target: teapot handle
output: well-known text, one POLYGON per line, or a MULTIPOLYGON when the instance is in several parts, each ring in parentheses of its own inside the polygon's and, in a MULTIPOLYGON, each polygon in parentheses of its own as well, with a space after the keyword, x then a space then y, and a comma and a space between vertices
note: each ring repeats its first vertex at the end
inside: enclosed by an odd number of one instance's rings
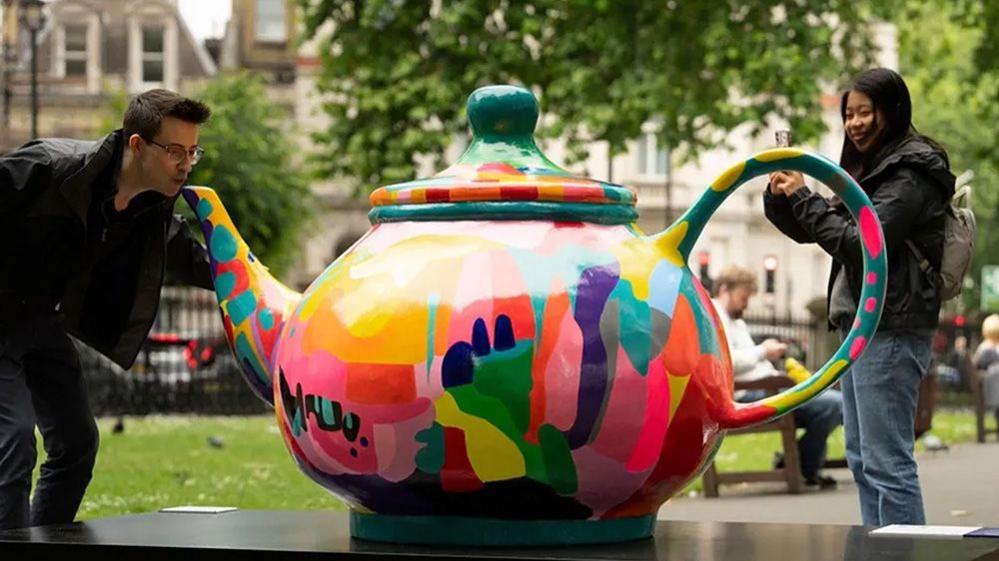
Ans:
POLYGON ((848 173, 827 158, 794 148, 777 148, 761 152, 723 172, 697 202, 667 230, 652 238, 662 246, 669 240, 685 264, 701 230, 724 199, 749 179, 778 170, 796 170, 817 179, 832 189, 842 200, 859 225, 863 250, 864 281, 853 326, 833 356, 809 378, 779 393, 751 403, 731 402, 720 407, 718 423, 724 428, 738 428, 773 420, 802 405, 837 381, 862 353, 875 332, 882 312, 886 287, 887 264, 885 246, 881 225, 870 199, 848 173))

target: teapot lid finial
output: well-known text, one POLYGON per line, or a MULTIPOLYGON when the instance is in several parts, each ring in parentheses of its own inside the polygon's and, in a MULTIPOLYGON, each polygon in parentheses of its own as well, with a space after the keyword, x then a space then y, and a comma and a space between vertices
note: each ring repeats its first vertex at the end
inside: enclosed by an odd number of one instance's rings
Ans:
POLYGON ((368 217, 375 223, 410 220, 516 220, 535 219, 627 224, 637 219, 635 191, 624 186, 573 175, 547 158, 535 142, 534 135, 540 112, 537 98, 526 88, 509 85, 495 85, 477 89, 468 97, 467 110, 473 136, 466 150, 453 165, 433 177, 382 187, 374 191, 370 197, 373 207, 368 217))
POLYGON ((467 104, 467 112, 473 134, 478 137, 499 136, 513 137, 518 136, 533 136, 539 114, 538 102, 532 93, 524 88, 507 85, 493 85, 477 89, 470 95, 467 104))

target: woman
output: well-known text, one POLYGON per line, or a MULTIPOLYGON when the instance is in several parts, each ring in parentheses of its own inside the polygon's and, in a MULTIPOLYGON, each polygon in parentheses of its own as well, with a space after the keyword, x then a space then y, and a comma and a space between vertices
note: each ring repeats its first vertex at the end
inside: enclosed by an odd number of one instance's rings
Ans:
MULTIPOLYGON (((861 73, 840 101, 845 133, 840 164, 852 175, 871 198, 882 224, 887 249, 888 273, 885 306, 877 332, 858 361, 842 379, 847 460, 859 490, 862 519, 865 525, 924 524, 925 518, 914 453, 914 419, 920 381, 928 368, 931 335, 938 322, 940 299, 933 280, 920 269, 911 244, 939 271, 942 254, 945 203, 954 193, 954 180, 946 153, 937 143, 918 133, 912 125, 910 95, 902 77, 892 70, 877 68, 861 73)), ((852 325, 863 280, 860 236, 856 223, 838 199, 828 200, 806 188, 801 174, 796 172, 774 172, 764 196, 766 217, 784 233, 800 243, 818 243, 833 259, 827 298, 831 328, 838 329, 842 339, 852 325)))

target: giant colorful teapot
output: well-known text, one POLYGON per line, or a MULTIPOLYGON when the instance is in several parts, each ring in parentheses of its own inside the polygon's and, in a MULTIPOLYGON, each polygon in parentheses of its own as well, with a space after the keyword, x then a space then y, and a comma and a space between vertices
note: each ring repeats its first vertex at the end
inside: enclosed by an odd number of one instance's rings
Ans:
POLYGON ((681 218, 665 231, 648 237, 636 228, 635 192, 624 186, 572 176, 543 156, 532 138, 539 107, 531 92, 508 85, 478 89, 468 100, 468 113, 475 138, 457 163, 434 177, 380 188, 371 195, 370 230, 299 295, 275 280, 244 244, 214 190, 198 187, 185 189, 184 196, 197 213, 207 241, 222 316, 231 347, 254 391, 273 405, 283 438, 301 471, 350 505, 352 535, 365 539, 410 543, 513 545, 613 542, 649 536, 660 505, 700 473, 720 446, 725 430, 771 420, 801 405, 834 383, 860 354, 875 331, 883 304, 886 264, 882 232, 869 198, 844 171, 827 159, 790 148, 767 150, 723 172, 681 218), (732 401, 732 367, 722 326, 703 287, 686 265, 697 235, 721 202, 746 180, 779 169, 799 170, 821 180, 842 197, 861 230, 866 281, 854 327, 833 357, 809 379, 779 394, 747 405, 732 401))

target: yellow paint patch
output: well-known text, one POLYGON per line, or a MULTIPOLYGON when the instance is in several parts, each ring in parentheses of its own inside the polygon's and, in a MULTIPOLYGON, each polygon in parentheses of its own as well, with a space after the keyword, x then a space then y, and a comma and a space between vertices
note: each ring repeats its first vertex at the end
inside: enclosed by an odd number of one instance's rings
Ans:
POLYGON ((667 374, 670 392, 670 405, 669 422, 671 423, 680 404, 686 388, 690 380, 690 376, 676 376, 667 374))
POLYGON ((833 382, 832 381, 841 371, 847 367, 848 362, 841 359, 832 364, 826 372, 822 374, 818 381, 810 386, 805 390, 793 392, 785 396, 780 395, 764 400, 765 404, 775 407, 781 411, 801 404, 817 394, 823 389, 833 382))
POLYGON ((684 221, 664 232, 650 238, 644 237, 631 238, 610 249, 620 266, 620 276, 622 280, 630 283, 635 297, 640 300, 647 300, 649 293, 649 280, 655 267, 663 259, 667 259, 671 263, 679 267, 683 266, 684 261, 678 247, 688 229, 688 224, 684 221))
POLYGON ((483 419, 470 415, 461 411, 451 395, 445 392, 440 398, 435 401, 436 419, 441 425, 462 429, 466 435, 466 449, 470 463, 479 479, 484 482, 506 480, 526 475, 526 468, 522 454, 515 444, 497 428, 483 419))
POLYGON ((795 148, 776 148, 761 152, 752 157, 759 162, 769 162, 792 158, 801 156, 805 154, 803 150, 795 148))
POLYGON ((745 162, 741 162, 733 166, 724 172, 711 183, 711 189, 717 192, 722 192, 728 190, 742 174, 745 168, 745 162))
POLYGON ((655 238, 655 245, 662 256, 678 267, 685 266, 685 261, 679 250, 679 246, 683 241, 687 233, 689 226, 688 221, 682 221, 670 227, 670 228, 655 238))

